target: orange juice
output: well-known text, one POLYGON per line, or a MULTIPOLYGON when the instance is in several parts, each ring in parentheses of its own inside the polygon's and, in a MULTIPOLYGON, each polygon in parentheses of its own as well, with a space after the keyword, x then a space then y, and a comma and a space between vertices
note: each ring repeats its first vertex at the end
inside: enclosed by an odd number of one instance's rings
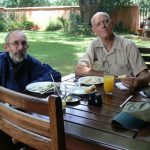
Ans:
POLYGON ((114 86, 114 75, 104 75, 104 92, 107 94, 112 94, 114 86))

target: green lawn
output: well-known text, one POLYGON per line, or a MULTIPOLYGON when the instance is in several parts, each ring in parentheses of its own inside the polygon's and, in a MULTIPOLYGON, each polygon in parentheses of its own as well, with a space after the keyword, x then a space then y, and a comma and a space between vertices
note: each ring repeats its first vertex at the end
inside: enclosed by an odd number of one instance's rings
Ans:
MULTIPOLYGON (((70 35, 61 31, 49 32, 31 31, 27 31, 25 32, 28 38, 29 44, 29 48, 28 52, 35 57, 41 61, 41 62, 50 64, 52 67, 59 71, 64 75, 74 72, 74 67, 76 64, 79 58, 83 53, 86 49, 87 45, 94 37, 91 37, 79 35, 70 35)), ((128 35, 122 35, 133 40, 138 46, 145 47, 150 47, 150 40, 146 39, 143 39, 136 36, 128 35)), ((6 33, 0 33, 0 46, 2 47, 6 33)))

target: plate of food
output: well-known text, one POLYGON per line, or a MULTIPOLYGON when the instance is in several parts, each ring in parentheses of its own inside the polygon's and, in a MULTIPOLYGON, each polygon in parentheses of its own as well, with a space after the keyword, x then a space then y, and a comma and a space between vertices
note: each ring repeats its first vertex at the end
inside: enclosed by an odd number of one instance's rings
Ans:
POLYGON ((72 105, 80 103, 80 97, 79 97, 75 95, 71 95, 69 94, 66 98, 66 104, 72 105))
POLYGON ((95 76, 85 76, 87 77, 82 77, 78 79, 79 84, 90 85, 95 85, 103 83, 103 77, 95 76))
POLYGON ((49 81, 45 82, 37 82, 29 84, 26 86, 26 90, 31 92, 43 94, 45 93, 52 92, 52 91, 55 87, 55 84, 52 82, 47 82, 49 81))
POLYGON ((76 86, 70 89, 69 93, 76 95, 84 95, 89 94, 95 92, 96 92, 96 86, 94 85, 90 85, 92 86, 76 86))

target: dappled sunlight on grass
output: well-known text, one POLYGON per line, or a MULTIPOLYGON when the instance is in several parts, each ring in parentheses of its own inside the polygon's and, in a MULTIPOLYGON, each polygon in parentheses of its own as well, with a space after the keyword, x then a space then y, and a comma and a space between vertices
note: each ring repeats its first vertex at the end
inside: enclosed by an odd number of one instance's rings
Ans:
POLYGON ((72 35, 65 33, 62 31, 51 31, 47 32, 35 31, 27 31, 26 34, 29 35, 30 35, 29 40, 32 41, 39 41, 43 42, 41 41, 46 42, 44 41, 48 42, 57 41, 55 40, 60 41, 66 41, 70 42, 69 41, 73 42, 73 41, 75 42, 83 40, 82 41, 86 40, 84 41, 87 41, 89 38, 89 40, 93 38, 92 37, 88 37, 81 35, 72 35))
POLYGON ((138 47, 149 47, 150 49, 150 38, 143 37, 135 35, 122 35, 123 37, 133 40, 138 47))
POLYGON ((29 53, 39 59, 41 62, 50 64, 53 67, 58 70, 64 75, 69 73, 74 72, 74 67, 78 60, 78 58, 75 53, 76 53, 76 47, 73 45, 58 43, 38 42, 30 42, 30 48, 29 53))

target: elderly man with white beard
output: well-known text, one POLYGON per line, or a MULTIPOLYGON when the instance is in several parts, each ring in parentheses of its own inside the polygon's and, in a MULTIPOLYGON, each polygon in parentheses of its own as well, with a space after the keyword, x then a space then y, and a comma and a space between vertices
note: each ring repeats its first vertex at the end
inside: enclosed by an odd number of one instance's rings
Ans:
POLYGON ((23 92, 25 89, 26 85, 32 82, 49 81, 53 81, 51 77, 51 74, 56 82, 61 82, 61 74, 57 71, 55 70, 47 64, 43 64, 35 58, 26 53, 29 47, 26 35, 20 30, 14 30, 10 32, 9 32, 5 39, 4 49, 5 51, 0 54, 0 86, 19 92, 23 92))

